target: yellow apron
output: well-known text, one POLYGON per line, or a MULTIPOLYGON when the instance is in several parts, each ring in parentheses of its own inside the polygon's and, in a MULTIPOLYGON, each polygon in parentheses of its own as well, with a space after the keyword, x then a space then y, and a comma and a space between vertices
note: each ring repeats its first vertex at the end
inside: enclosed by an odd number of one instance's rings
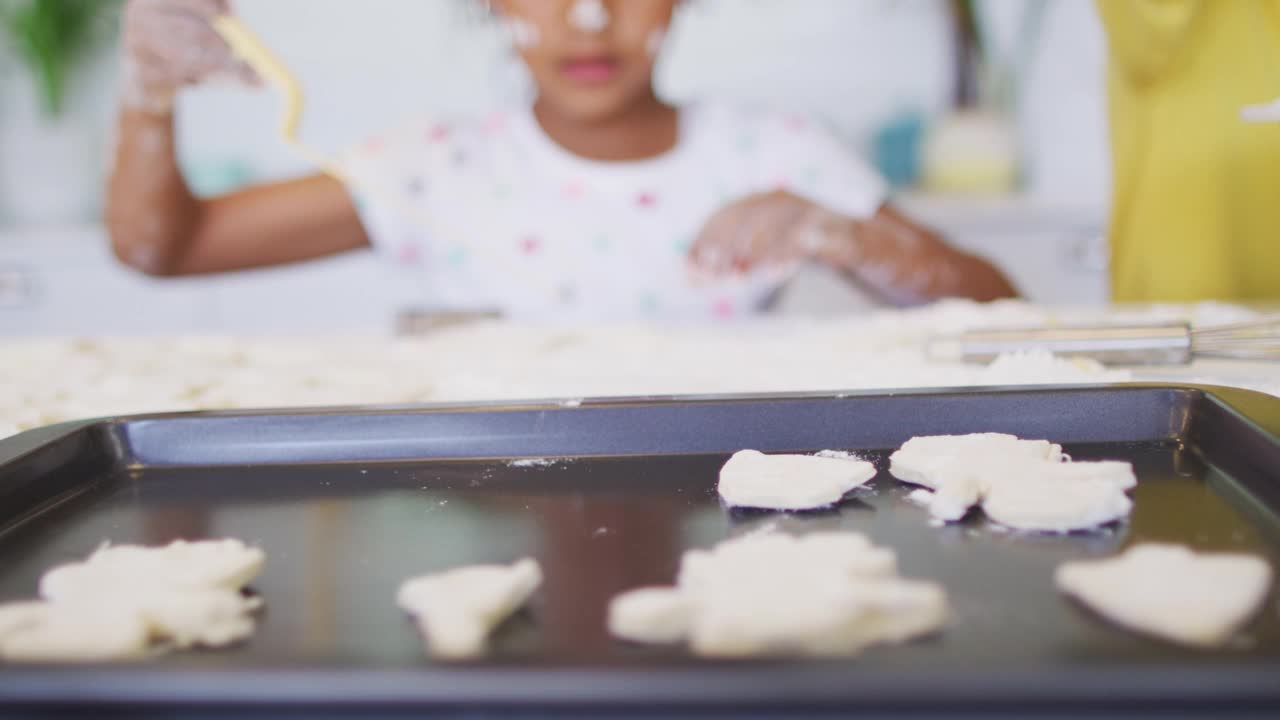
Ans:
POLYGON ((1109 81, 1115 190, 1110 234, 1114 299, 1121 302, 1280 299, 1280 123, 1250 124, 1240 121, 1241 106, 1268 102, 1280 96, 1280 0, 1096 0, 1110 42, 1109 81))

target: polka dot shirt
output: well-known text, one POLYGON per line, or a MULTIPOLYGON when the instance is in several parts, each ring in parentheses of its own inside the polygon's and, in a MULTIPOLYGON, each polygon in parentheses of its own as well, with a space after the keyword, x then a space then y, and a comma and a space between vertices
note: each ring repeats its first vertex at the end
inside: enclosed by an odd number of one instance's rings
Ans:
POLYGON ((885 182, 822 125, 808 117, 709 103, 682 108, 677 146, 661 156, 637 162, 599 162, 576 157, 546 136, 529 110, 497 112, 475 121, 423 121, 371 139, 349 152, 343 162, 352 194, 373 245, 402 270, 420 278, 424 306, 453 310, 496 310, 515 318, 582 321, 656 319, 731 319, 759 312, 795 269, 764 269, 739 277, 712 281, 691 271, 687 253, 702 227, 719 209, 755 194, 786 190, 840 214, 856 219, 873 215, 886 198, 885 182))

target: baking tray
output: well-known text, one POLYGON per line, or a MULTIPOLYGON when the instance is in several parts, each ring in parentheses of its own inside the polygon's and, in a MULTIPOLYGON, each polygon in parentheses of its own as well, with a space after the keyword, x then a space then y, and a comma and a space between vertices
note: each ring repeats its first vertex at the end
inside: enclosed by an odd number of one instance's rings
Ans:
POLYGON ((30 597, 43 569, 85 555, 103 541, 162 544, 176 538, 238 537, 266 548, 269 570, 252 586, 267 602, 257 635, 245 645, 224 651, 180 653, 144 663, 76 668, 0 665, 0 710, 18 714, 79 709, 135 715, 173 711, 355 713, 439 710, 663 714, 681 711, 749 711, 778 716, 856 710, 1033 713, 1098 709, 1273 713, 1280 705, 1280 620, 1274 595, 1238 645, 1218 652, 1181 649, 1114 629, 1054 592, 1051 573, 1063 560, 1108 555, 1138 541, 1172 541, 1202 549, 1254 552, 1280 567, 1280 399, 1235 389, 1137 384, 1116 386, 612 400, 516 405, 447 406, 160 415, 74 423, 27 433, 0 443, 0 602, 30 597), (706 546, 773 521, 783 530, 850 529, 898 552, 903 575, 941 581, 951 597, 955 618, 940 636, 898 647, 875 648, 849 660, 702 661, 676 648, 635 647, 609 639, 602 624, 607 599, 625 588, 671 581, 683 549, 706 546), (1130 520, 1096 532, 1057 537, 1000 533, 975 516, 956 526, 930 527, 925 510, 904 500, 907 490, 884 472, 888 452, 914 435, 998 431, 1062 442, 1077 459, 1117 458, 1133 461, 1140 479, 1130 520), (408 576, 466 563, 511 561, 528 553, 542 561, 547 581, 529 609, 499 629, 490 658, 464 666, 432 663, 411 623, 392 604, 397 584, 408 576), (777 451, 855 450, 875 460, 883 472, 832 512, 785 515, 725 510, 715 496, 716 471, 728 454, 743 448, 777 451), (547 466, 512 467, 510 458, 566 458, 547 466))

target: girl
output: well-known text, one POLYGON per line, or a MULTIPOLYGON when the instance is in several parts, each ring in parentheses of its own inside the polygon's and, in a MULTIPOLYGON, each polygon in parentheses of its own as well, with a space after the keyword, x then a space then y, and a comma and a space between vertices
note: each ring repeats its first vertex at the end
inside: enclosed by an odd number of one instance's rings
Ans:
POLYGON ((251 76, 207 24, 212 17, 231 11, 226 0, 131 0, 124 17, 126 87, 120 115, 121 139, 109 191, 108 221, 114 250, 122 261, 152 275, 189 275, 289 263, 371 246, 420 271, 424 291, 436 307, 454 310, 496 310, 514 316, 583 319, 734 317, 759 312, 803 260, 824 262, 884 300, 905 305, 952 295, 986 300, 1015 295, 1008 281, 987 262, 955 250, 887 205, 883 182, 819 124, 803 116, 752 110, 711 102, 676 108, 655 96, 653 66, 680 0, 494 0, 486 4, 503 25, 538 87, 534 105, 471 119, 420 123, 370 139, 339 161, 346 183, 321 175, 249 189, 209 200, 194 197, 176 167, 173 100, 182 88, 223 72, 251 76))

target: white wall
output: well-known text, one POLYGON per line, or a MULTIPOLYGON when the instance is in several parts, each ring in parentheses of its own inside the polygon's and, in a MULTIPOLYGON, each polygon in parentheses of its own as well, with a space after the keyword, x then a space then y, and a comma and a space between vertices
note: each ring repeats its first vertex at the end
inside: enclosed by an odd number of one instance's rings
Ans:
MULTIPOLYGON (((945 94, 946 45, 942 17, 934 0, 694 0, 677 25, 661 69, 660 85, 665 95, 679 99, 710 95, 765 100, 823 112, 854 138, 864 138, 871 126, 901 105, 935 109, 945 94)), ((309 92, 307 136, 322 146, 336 150, 404 115, 426 112, 465 113, 517 100, 524 92, 519 70, 495 26, 466 14, 466 0, 240 0, 240 10, 301 76, 309 92), (297 32, 294 20, 304 13, 309 32, 297 32)), ((194 93, 186 104, 185 137, 196 161, 224 154, 248 154, 268 174, 295 166, 270 137, 272 102, 225 91, 194 93)))
MULTIPOLYGON (((677 26, 659 78, 664 94, 679 99, 713 95, 770 101, 824 114, 857 143, 864 143, 874 126, 901 108, 935 111, 944 105, 948 91, 948 41, 941 0, 693 0, 677 26)), ((404 116, 424 112, 465 113, 515 100, 523 92, 518 70, 496 28, 466 11, 469 0, 239 0, 239 10, 303 79, 309 95, 305 135, 316 144, 335 151, 404 116)), ((1025 136, 1031 156, 1031 188, 1068 204, 1102 205, 1106 192, 1101 40, 1091 3, 1086 0, 1050 0, 1047 25, 1026 83, 1025 136)), ((182 102, 184 158, 196 168, 239 162, 266 178, 304 169, 274 138, 276 102, 270 95, 223 88, 194 91, 182 102)), ((31 123, 28 86, 0 51, 0 134, 20 147, 31 123)), ((81 83, 87 91, 79 104, 99 128, 98 143, 105 150, 112 81, 111 53, 81 83)), ((988 0, 999 45, 1005 48, 1031 0, 988 0)))

